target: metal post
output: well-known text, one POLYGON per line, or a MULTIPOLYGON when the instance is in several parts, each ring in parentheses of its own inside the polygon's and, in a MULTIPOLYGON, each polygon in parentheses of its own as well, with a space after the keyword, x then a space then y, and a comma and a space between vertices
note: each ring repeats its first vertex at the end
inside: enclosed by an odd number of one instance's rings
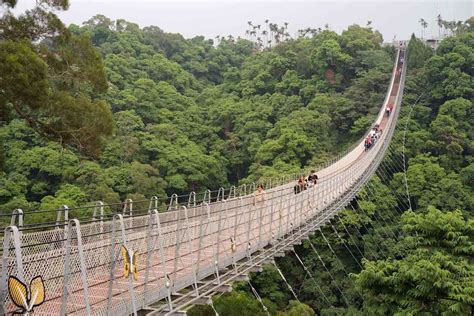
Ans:
POLYGON ((232 199, 236 197, 236 188, 233 184, 230 188, 229 197, 229 199, 232 199))
POLYGON ((145 274, 144 289, 144 304, 146 304, 146 296, 148 291, 149 273, 151 266, 151 259, 154 247, 154 242, 152 242, 152 236, 154 220, 155 216, 153 211, 157 211, 157 205, 158 199, 155 195, 150 199, 149 212, 148 210, 149 218, 146 236, 147 253, 146 262, 145 274))
POLYGON ((69 209, 67 205, 62 205, 58 211, 57 210, 56 228, 59 228, 60 223, 62 215, 64 215, 64 223, 65 221, 64 227, 67 227, 68 223, 67 224, 68 220, 69 209))
MULTIPOLYGON (((218 280, 218 283, 220 283, 220 275, 219 270, 217 266, 217 246, 216 244, 213 248, 213 257, 214 261, 213 263, 217 280, 218 280)), ((212 223, 211 214, 210 210, 210 206, 208 203, 204 202, 203 204, 206 208, 208 222, 208 226, 211 231, 212 223)), ((219 232, 216 233, 219 234, 219 232)))
POLYGON ((244 216, 242 211, 243 203, 243 197, 239 197, 238 208, 236 208, 234 224, 233 240, 234 244, 233 246, 231 245, 233 264, 236 269, 236 261, 235 254, 237 251, 238 246, 237 241, 237 232, 239 223, 238 221, 238 217, 240 216, 244 216))
POLYGON ((190 231, 188 213, 186 206, 182 206, 183 212, 184 210, 185 218, 186 232, 188 240, 187 239, 188 245, 188 250, 191 257, 191 260, 192 264, 191 264, 194 281, 195 293, 197 297, 199 293, 197 282, 197 279, 195 263, 193 251, 192 241, 192 237, 190 231))
POLYGON ((255 182, 252 182, 250 186, 249 195, 250 193, 251 192, 255 192, 256 190, 256 186, 255 182))
MULTIPOLYGON (((109 282, 109 286, 107 310, 110 314, 112 306, 111 307, 112 301, 112 289, 114 280, 115 258, 116 257, 115 252, 116 237, 115 232, 116 234, 116 222, 118 219, 120 227, 122 243, 125 247, 125 248, 129 249, 125 232, 125 226, 122 214, 115 214, 113 218, 112 240, 111 245, 111 266, 109 282)), ((134 316, 137 316, 137 309, 135 295, 133 287, 133 273, 130 273, 128 280, 129 293, 131 297, 132 305, 132 309, 134 316)))
POLYGON ((211 192, 210 190, 206 190, 204 193, 203 202, 204 203, 210 204, 211 202, 211 192))
MULTIPOLYGON (((205 217, 201 215, 200 217, 199 230, 199 243, 198 247, 199 247, 198 251, 197 260, 197 270, 196 274, 199 276, 200 271, 201 257, 202 250, 203 244, 203 240, 205 232, 204 229, 205 225, 204 221, 205 217)), ((200 214, 204 214, 204 212, 202 212, 202 208, 206 205, 202 204, 200 206, 200 214)), ((210 226, 209 222, 206 230, 208 230, 210 226)))
POLYGON ((239 215, 242 216, 243 198, 239 196, 238 209, 236 208, 235 218, 234 223, 234 231, 233 236, 236 243, 237 241, 236 239, 237 235, 237 231, 239 223, 238 222, 238 217, 239 215))
POLYGON ((130 218, 133 214, 133 200, 131 199, 126 199, 124 202, 123 212, 123 216, 127 216, 127 210, 128 212, 128 216, 130 216, 130 218))
POLYGON ((103 227, 104 209, 104 203, 101 201, 97 201, 93 211, 93 218, 92 216, 93 221, 95 221, 97 217, 97 211, 99 211, 100 221, 99 228, 101 235, 103 232, 103 227))
POLYGON ((166 270, 166 262, 164 254, 163 238, 161 230, 161 223, 159 214, 157 209, 153 209, 152 212, 153 217, 154 217, 157 229, 158 237, 159 252, 163 271, 164 275, 164 280, 165 284, 164 284, 167 289, 168 303, 169 310, 172 310, 172 302, 171 297, 170 280, 168 274, 166 270))
POLYGON ((217 200, 217 202, 222 201, 225 199, 225 188, 221 187, 220 187, 218 191, 217 200))
MULTIPOLYGON (((69 213, 69 209, 67 205, 63 205, 58 209, 57 213, 57 217, 55 225, 55 229, 56 228, 58 232, 57 236, 55 233, 55 236, 54 241, 58 240, 56 239, 60 239, 62 240, 66 239, 69 213), (61 217, 64 217, 64 224, 63 229, 62 236, 60 236, 61 234, 60 227, 61 221, 61 217)), ((53 247, 58 247, 62 244, 59 241, 58 244, 52 243, 53 247)))
POLYGON ((219 214, 218 219, 217 238, 217 243, 216 248, 217 248, 215 261, 216 269, 219 269, 220 251, 221 238, 222 220, 223 213, 226 211, 227 207, 226 201, 221 201, 220 206, 219 214))
POLYGON ((11 219, 10 226, 14 226, 21 227, 23 226, 23 210, 21 209, 16 209, 14 210, 13 210, 11 219), (15 223, 18 222, 18 224, 15 223))
POLYGON ((62 297, 61 310, 61 316, 67 315, 67 298, 69 293, 67 288, 68 286, 70 274, 70 265, 72 233, 73 227, 74 225, 76 228, 77 248, 78 252, 80 268, 81 272, 81 278, 83 289, 85 309, 86 309, 86 315, 91 315, 91 310, 89 298, 86 267, 85 262, 83 250, 82 240, 82 236, 80 228, 80 222, 76 219, 71 219, 68 224, 68 232, 66 248, 66 253, 64 265, 63 293, 62 297))
POLYGON ((247 188, 246 184, 244 184, 240 186, 239 191, 239 196, 243 196, 247 195, 247 188))
POLYGON ((175 252, 173 270, 172 286, 174 291, 174 289, 177 277, 177 271, 178 259, 180 259, 179 250, 180 252, 181 244, 181 237, 182 223, 180 220, 180 214, 181 210, 177 210, 177 223, 175 233, 176 241, 175 252))
POLYGON ((283 189, 280 190, 279 203, 279 210, 278 208, 279 217, 278 215, 279 219, 278 237, 279 239, 282 235, 282 231, 283 213, 283 189))
MULTIPOLYGON (((252 227, 252 214, 254 213, 254 209, 253 204, 250 204, 248 208, 249 210, 248 218, 246 242, 248 251, 247 255, 250 259, 250 251, 251 253, 250 244, 250 234, 252 227)), ((255 199, 255 195, 253 192, 252 196, 253 202, 255 199)))
POLYGON ((195 207, 196 205, 196 194, 194 191, 189 194, 188 203, 188 207, 195 207))
POLYGON ((297 216, 297 212, 298 206, 297 208, 298 202, 298 196, 302 196, 304 193, 304 191, 299 192, 301 193, 296 194, 294 200, 294 204, 293 217, 290 224, 292 224, 291 230, 293 230, 295 227, 297 223, 296 216, 297 216))
POLYGON ((273 244, 275 237, 275 235, 273 231, 273 224, 274 206, 274 198, 275 200, 274 193, 276 192, 271 192, 272 195, 270 201, 270 213, 269 226, 270 224, 269 230, 271 241, 272 245, 273 244))
POLYGON ((265 206, 263 205, 256 206, 258 205, 255 206, 258 207, 259 219, 258 221, 259 229, 258 235, 259 233, 258 239, 257 248, 260 248, 261 247, 262 239, 262 226, 264 225, 263 220, 263 210, 265 206))
POLYGON ((108 292, 107 311, 107 315, 111 315, 110 312, 111 312, 112 304, 112 293, 113 285, 115 277, 114 274, 116 257, 115 254, 116 232, 116 218, 118 214, 113 216, 112 228, 111 239, 110 263, 110 268, 108 286, 108 292))
POLYGON ((170 211, 179 209, 178 208, 178 195, 176 194, 172 194, 170 198, 169 208, 167 209, 170 211))

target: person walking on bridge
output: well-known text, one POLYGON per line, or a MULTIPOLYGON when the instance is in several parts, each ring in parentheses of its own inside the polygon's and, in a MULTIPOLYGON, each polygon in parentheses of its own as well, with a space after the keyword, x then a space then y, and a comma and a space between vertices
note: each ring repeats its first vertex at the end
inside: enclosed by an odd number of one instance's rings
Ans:
POLYGON ((302 191, 307 189, 307 182, 304 175, 301 175, 299 178, 297 183, 294 188, 294 193, 296 194, 302 192, 302 191))
POLYGON ((393 109, 393 105, 392 103, 388 103, 386 107, 386 111, 387 117, 389 117, 393 109))
POLYGON ((307 179, 308 181, 308 187, 312 187, 312 186, 316 185, 318 178, 317 174, 316 174, 315 170, 311 170, 310 174, 307 179))
POLYGON ((262 184, 257 185, 257 189, 254 194, 254 200, 253 205, 257 206, 261 206, 265 205, 266 199, 266 192, 265 192, 262 184))

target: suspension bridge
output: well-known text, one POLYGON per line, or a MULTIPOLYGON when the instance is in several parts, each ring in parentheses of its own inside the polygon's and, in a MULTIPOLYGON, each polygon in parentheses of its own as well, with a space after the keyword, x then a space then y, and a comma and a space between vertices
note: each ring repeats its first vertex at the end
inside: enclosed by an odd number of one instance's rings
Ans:
MULTIPOLYGON (((12 213, 11 224, 4 230, 0 286, 0 314, 66 315, 117 315, 138 314, 167 315, 186 314, 185 310, 195 304, 212 304, 211 295, 229 291, 231 282, 248 280, 248 273, 260 270, 262 265, 274 263, 273 259, 293 250, 300 264, 304 265, 293 247, 309 237, 330 221, 343 208, 348 205, 376 172, 386 152, 394 133, 403 94, 405 71, 405 42, 398 47, 388 91, 375 122, 384 131, 369 151, 364 148, 364 137, 317 172, 319 179, 315 186, 296 194, 293 189, 297 177, 275 180, 266 184, 266 197, 264 201, 255 199, 255 186, 244 186, 205 192, 201 199, 192 193, 185 197, 173 195, 167 202, 154 197, 146 201, 127 201, 120 205, 106 205, 100 202, 93 206, 73 209, 63 206, 57 213, 57 221, 25 225, 23 212, 17 209, 12 213), (385 108, 388 103, 394 104, 392 115, 385 117, 385 108)), ((253 294, 260 300, 257 292, 249 282, 253 294)), ((277 267, 282 279, 287 280, 277 267)), ((287 282, 290 291, 296 296, 287 282)))

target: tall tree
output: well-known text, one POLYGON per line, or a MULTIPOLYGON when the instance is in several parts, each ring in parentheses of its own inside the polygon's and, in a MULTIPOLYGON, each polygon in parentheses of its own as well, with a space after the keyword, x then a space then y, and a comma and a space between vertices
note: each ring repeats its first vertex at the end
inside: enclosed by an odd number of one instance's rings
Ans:
POLYGON ((36 7, 16 17, 11 11, 16 3, 10 2, 2 4, 6 10, 0 20, 0 85, 2 89, 0 104, 3 111, 11 109, 18 116, 25 120, 34 129, 43 135, 54 139, 65 145, 73 145, 87 154, 99 154, 104 137, 112 134, 113 128, 113 119, 108 105, 97 97, 107 89, 105 73, 101 58, 87 37, 72 35, 52 11, 56 9, 64 10, 68 8, 68 1, 45 1, 38 1, 36 7))

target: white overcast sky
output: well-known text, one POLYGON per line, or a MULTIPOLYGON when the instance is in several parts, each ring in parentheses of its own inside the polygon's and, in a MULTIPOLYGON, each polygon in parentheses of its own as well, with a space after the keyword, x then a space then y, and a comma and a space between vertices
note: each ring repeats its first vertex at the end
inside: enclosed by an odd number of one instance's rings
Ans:
MULTIPOLYGON (((407 39, 413 31, 419 37, 421 30, 419 19, 423 18, 428 22, 427 35, 438 36, 436 17, 440 13, 445 20, 465 20, 474 14, 474 0, 393 0, 389 1, 375 0, 368 1, 348 0, 305 0, 268 1, 232 0, 207 1, 199 0, 137 0, 70 0, 71 5, 68 11, 58 13, 66 24, 74 23, 80 25, 94 15, 102 14, 114 20, 120 18, 137 23, 141 26, 155 25, 168 32, 178 32, 187 37, 202 35, 212 38, 218 35, 244 36, 248 21, 264 25, 264 19, 280 24, 288 22, 290 32, 293 36, 298 29, 309 27, 315 28, 322 27, 327 23, 331 29, 340 32, 349 25, 356 23, 364 25, 370 20, 373 26, 383 34, 385 41, 391 41, 396 34, 397 39, 407 39)), ((15 12, 21 12, 33 5, 36 0, 19 0, 15 12)))

